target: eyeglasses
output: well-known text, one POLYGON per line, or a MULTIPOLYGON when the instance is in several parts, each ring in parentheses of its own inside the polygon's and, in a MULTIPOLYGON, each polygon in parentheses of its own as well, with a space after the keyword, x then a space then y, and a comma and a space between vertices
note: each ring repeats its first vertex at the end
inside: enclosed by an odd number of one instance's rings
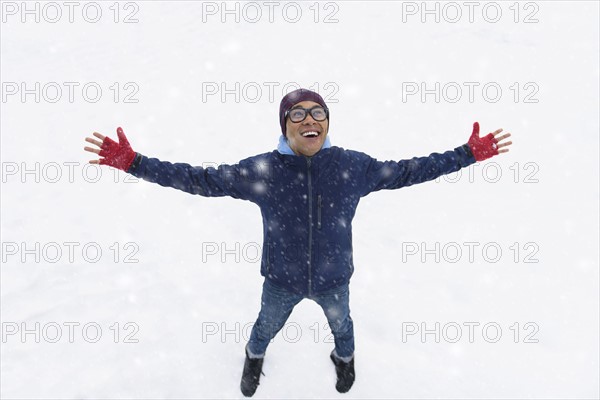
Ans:
POLYGON ((328 118, 329 115, 328 108, 320 106, 315 106, 309 109, 300 107, 293 108, 285 113, 285 117, 289 117, 291 122, 298 123, 304 121, 309 113, 315 121, 323 121, 328 118))

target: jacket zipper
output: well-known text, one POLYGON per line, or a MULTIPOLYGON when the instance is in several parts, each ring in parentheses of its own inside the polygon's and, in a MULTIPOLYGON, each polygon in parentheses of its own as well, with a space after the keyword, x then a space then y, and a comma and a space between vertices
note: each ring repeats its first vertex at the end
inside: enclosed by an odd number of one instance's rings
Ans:
POLYGON ((317 197, 317 207, 318 205, 317 212, 317 229, 321 230, 321 223, 322 197, 320 193, 317 197))
POLYGON ((311 287, 312 287, 312 230, 313 221, 312 206, 312 188, 311 163, 311 158, 307 157, 308 181, 308 215, 309 219, 308 224, 309 232, 308 255, 308 296, 310 297, 312 293, 311 287))

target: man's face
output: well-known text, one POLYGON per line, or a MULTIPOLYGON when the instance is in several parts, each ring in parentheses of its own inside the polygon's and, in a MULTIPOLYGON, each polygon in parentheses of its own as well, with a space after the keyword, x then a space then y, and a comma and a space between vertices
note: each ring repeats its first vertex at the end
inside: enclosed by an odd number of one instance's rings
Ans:
MULTIPOLYGON (((288 116, 286 120, 286 136, 291 149, 297 155, 312 156, 318 152, 324 144, 326 136, 328 132, 328 119, 321 121, 315 121, 308 112, 306 118, 300 122, 292 122, 288 116), (307 132, 316 132, 319 136, 302 136, 307 132)), ((301 107, 309 109, 320 104, 312 101, 303 101, 294 105, 291 109, 301 107)))

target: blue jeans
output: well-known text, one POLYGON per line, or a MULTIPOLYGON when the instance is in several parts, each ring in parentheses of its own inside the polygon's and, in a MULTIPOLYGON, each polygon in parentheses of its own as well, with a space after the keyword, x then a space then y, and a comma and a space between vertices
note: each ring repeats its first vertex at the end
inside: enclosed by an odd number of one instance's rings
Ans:
MULTIPOLYGON (((285 324, 293 309, 305 297, 288 291, 265 279, 263 285, 261 310, 253 327, 247 347, 253 357, 263 357, 270 342, 285 324)), ((334 338, 336 355, 343 358, 350 357, 354 354, 354 341, 353 322, 350 316, 349 303, 349 288, 346 284, 326 292, 309 297, 321 306, 327 319, 334 338)))

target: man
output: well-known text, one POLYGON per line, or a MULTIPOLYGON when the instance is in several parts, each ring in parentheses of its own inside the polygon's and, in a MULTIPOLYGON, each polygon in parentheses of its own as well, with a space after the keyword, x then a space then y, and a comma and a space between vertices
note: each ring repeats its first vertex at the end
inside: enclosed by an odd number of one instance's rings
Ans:
POLYGON ((349 311, 349 282, 353 272, 351 224, 360 198, 380 189, 394 189, 427 181, 507 151, 511 142, 499 143, 511 134, 500 135, 502 128, 480 139, 477 121, 468 143, 448 152, 408 160, 380 162, 363 153, 331 146, 328 136, 329 124, 329 111, 321 95, 305 89, 298 89, 286 95, 280 103, 279 117, 282 131, 277 150, 248 158, 234 165, 223 165, 218 168, 202 168, 180 163, 174 164, 147 157, 133 151, 121 128, 117 129, 118 143, 98 133, 93 134, 100 140, 85 138, 101 150, 85 146, 85 150, 104 157, 89 163, 109 165, 151 182, 204 196, 229 196, 254 202, 260 207, 263 220, 263 243, 261 273, 264 277, 261 308, 246 348, 246 357, 240 387, 244 396, 253 396, 259 383, 266 347, 283 326, 296 304, 305 298, 312 299, 322 307, 334 336, 335 347, 330 356, 337 374, 336 388, 341 394, 349 391, 355 379, 353 322, 349 311))

